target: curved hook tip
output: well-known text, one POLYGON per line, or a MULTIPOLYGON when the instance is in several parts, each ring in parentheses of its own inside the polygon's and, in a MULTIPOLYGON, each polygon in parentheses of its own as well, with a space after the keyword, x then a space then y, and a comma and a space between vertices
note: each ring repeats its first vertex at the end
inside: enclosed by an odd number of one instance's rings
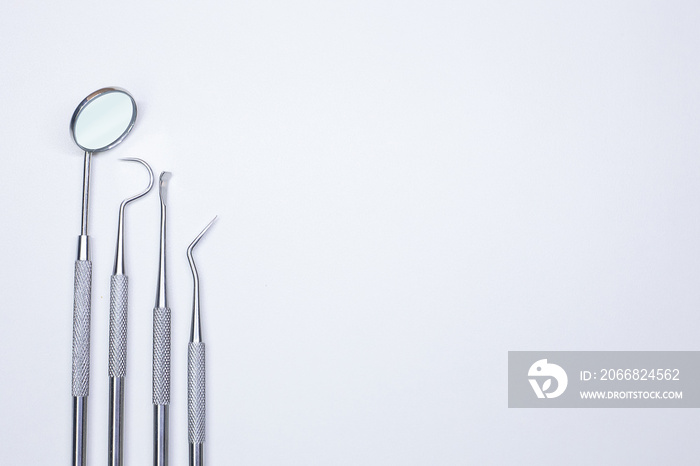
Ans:
POLYGON ((124 200, 122 203, 124 205, 143 196, 149 192, 152 188, 154 183, 154 175, 152 169, 148 163, 141 159, 137 158, 122 158, 121 161, 137 162, 143 165, 147 169, 149 177, 149 181, 148 185, 145 190, 135 195, 124 200))
POLYGON ((192 242, 187 249, 188 256, 191 256, 192 251, 199 241, 218 218, 217 214, 206 226, 197 236, 192 242))

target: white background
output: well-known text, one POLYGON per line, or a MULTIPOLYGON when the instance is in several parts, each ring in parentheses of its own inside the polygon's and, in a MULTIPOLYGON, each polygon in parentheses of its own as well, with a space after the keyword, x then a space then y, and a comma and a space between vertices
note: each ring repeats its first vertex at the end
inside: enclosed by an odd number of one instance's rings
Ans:
MULTIPOLYGON (((700 331, 700 27, 700 10, 691 2, 596 2, 576 6, 559 2, 374 2, 4 2, 0 12, 0 163, 2 320, 0 324, 0 464, 68 464, 71 444, 70 384, 73 268, 79 231, 82 154, 67 134, 72 109, 91 91, 110 84, 125 87, 136 97, 140 113, 133 132, 118 149, 94 157, 90 217, 94 273, 88 462, 106 462, 108 300, 119 202, 146 183, 143 169, 117 159, 134 155, 174 174, 169 187, 169 297, 173 313, 171 465, 186 465, 186 357, 192 290, 184 248, 216 213, 221 217, 195 251, 202 281, 203 334, 207 345, 207 460, 214 465, 698 464, 700 424, 697 410, 519 410, 507 408, 507 350, 697 350, 700 331)), ((151 316, 156 287, 159 209, 155 190, 127 210, 127 266, 131 284, 127 381, 126 465, 151 462, 151 316)))

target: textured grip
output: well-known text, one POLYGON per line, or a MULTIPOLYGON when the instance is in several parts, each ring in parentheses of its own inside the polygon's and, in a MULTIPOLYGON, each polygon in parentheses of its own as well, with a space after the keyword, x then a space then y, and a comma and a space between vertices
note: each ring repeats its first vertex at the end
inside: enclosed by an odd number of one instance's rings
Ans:
POLYGON ((128 277, 125 275, 112 275, 110 279, 110 299, 109 354, 109 377, 124 377, 126 372, 127 330, 128 306, 128 277))
POLYGON ((72 395, 76 397, 88 396, 89 392, 90 346, 91 285, 92 279, 92 265, 90 260, 77 260, 75 264, 74 287, 73 326, 72 359, 72 395))
POLYGON ((190 342, 188 345, 188 435, 189 443, 203 443, 205 439, 205 344, 202 342, 190 342))
POLYGON ((153 314, 153 404, 158 405, 168 405, 170 401, 170 367, 171 341, 171 312, 169 308, 155 308, 153 314))

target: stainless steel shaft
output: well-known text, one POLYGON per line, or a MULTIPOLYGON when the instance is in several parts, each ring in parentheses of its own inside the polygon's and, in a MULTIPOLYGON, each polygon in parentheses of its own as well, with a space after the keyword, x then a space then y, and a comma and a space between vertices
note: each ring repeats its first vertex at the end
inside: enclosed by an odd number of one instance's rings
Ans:
POLYGON ((188 348, 188 434, 190 466, 203 466, 203 450, 205 438, 205 342, 189 342, 188 348))
POLYGON ((73 436, 72 453, 72 466, 85 466, 86 462, 87 432, 87 399, 89 392, 90 353, 90 330, 92 267, 89 250, 88 219, 90 173, 92 154, 86 151, 84 155, 82 198, 81 225, 81 232, 78 243, 78 252, 74 272, 74 291, 72 353, 73 436))
POLYGON ((146 195, 153 186, 154 177, 151 167, 143 160, 136 158, 127 158, 122 160, 140 163, 148 170, 149 182, 146 189, 133 196, 126 199, 120 204, 118 221, 117 236, 113 273, 110 280, 110 316, 109 339, 109 387, 108 466, 123 466, 124 418, 124 397, 127 355, 128 288, 128 278, 126 274, 125 257, 125 242, 124 238, 125 210, 128 204, 146 195))
MULTIPOLYGON (((90 350, 91 287, 92 277, 92 263, 88 259, 75 261, 74 284, 73 329, 72 360, 73 429, 72 465, 77 466, 84 466, 86 462, 87 420, 87 400, 89 393, 90 350)), ((84 239, 87 248, 87 236, 81 238, 81 243, 84 239)))
POLYGON ((127 345, 128 295, 128 276, 117 274, 110 277, 110 315, 109 338, 109 403, 108 466, 123 466, 123 445, 124 431, 123 427, 124 407, 124 386, 126 371, 127 345))
POLYGON ((171 328, 171 312, 169 307, 155 308, 153 314, 153 384, 152 399, 154 407, 154 466, 166 466, 168 462, 169 424, 170 382, 171 328))
POLYGON ((153 313, 153 397, 154 413, 153 436, 153 458, 154 466, 167 466, 169 453, 169 419, 170 385, 171 329, 171 312, 167 302, 166 249, 166 227, 167 221, 166 194, 167 182, 171 175, 169 172, 162 172, 159 179, 159 192, 161 208, 159 266, 155 306, 153 313))
POLYGON ((188 247, 187 254, 193 277, 193 306, 190 339, 188 346, 188 426, 189 460, 190 466, 204 466, 205 417, 205 398, 205 345, 202 339, 202 334, 200 308, 200 294, 199 278, 193 255, 193 250, 200 240, 212 225, 217 217, 216 217, 204 228, 188 247))

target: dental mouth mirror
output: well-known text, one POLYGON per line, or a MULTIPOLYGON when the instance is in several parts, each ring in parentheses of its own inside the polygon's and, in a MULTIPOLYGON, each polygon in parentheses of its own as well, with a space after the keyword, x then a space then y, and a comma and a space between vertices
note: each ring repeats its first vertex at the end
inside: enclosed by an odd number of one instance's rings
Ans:
POLYGON ((72 466, 86 466, 87 430, 87 401, 89 390, 90 346, 90 326, 92 265, 89 252, 88 217, 90 165, 93 154, 111 149, 123 141, 133 127, 137 116, 137 108, 133 97, 125 90, 113 87, 107 87, 96 91, 87 96, 78 106, 72 116, 70 123, 70 131, 72 139, 84 152, 82 203, 81 232, 79 238, 77 259, 75 263, 74 285, 72 368, 73 426, 72 466))
POLYGON ((117 241, 113 273, 110 279, 109 352, 109 385, 108 466, 123 466, 124 434, 124 405, 127 352, 128 294, 128 278, 126 271, 124 256, 124 223, 126 206, 132 202, 146 195, 151 189, 154 183, 154 174, 147 162, 137 158, 126 158, 121 160, 140 163, 148 173, 148 186, 138 193, 122 201, 119 208, 117 235, 117 241))

